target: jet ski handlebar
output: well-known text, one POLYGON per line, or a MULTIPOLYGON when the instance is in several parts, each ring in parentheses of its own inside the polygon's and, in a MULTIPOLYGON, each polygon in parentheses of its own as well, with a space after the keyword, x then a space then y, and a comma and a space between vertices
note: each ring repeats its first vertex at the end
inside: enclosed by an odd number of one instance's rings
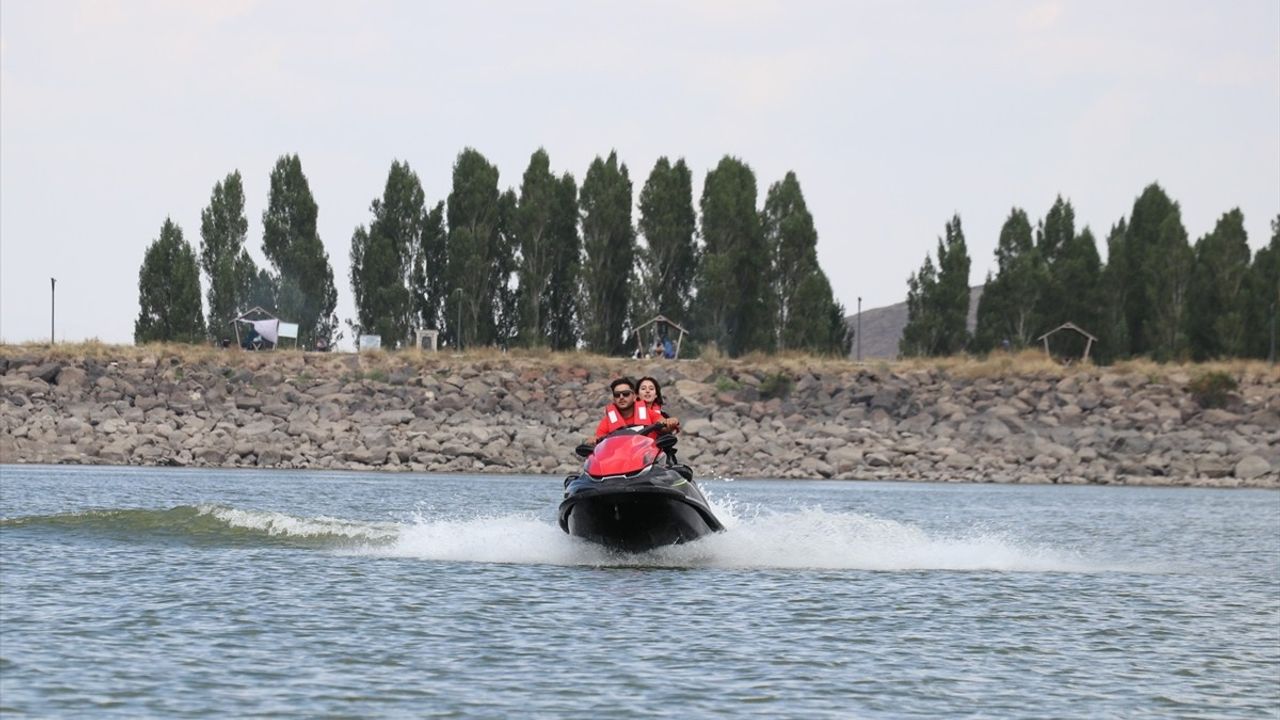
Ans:
MULTIPOLYGON (((642 435, 660 431, 667 427, 662 421, 638 428, 634 426, 620 429, 609 435, 628 433, 633 433, 642 435)), ((583 458, 589 457, 594 452, 594 446, 590 444, 585 443, 578 445, 575 449, 575 454, 583 458)))

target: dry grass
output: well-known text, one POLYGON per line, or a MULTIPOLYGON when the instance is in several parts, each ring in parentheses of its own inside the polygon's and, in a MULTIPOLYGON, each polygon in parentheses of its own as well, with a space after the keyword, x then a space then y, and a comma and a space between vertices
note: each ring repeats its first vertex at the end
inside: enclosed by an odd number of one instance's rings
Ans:
MULTIPOLYGON (((436 353, 414 349, 394 351, 377 350, 358 353, 309 353, 289 348, 265 352, 247 352, 204 345, 161 343, 140 346, 107 344, 94 339, 76 343, 32 343, 0 345, 0 356, 27 356, 62 361, 89 359, 100 361, 158 361, 176 358, 183 364, 214 363, 225 366, 261 369, 276 366, 295 373, 305 366, 316 371, 372 373, 376 375, 407 367, 424 371, 472 364, 486 370, 523 368, 546 369, 583 367, 606 374, 636 374, 638 365, 661 364, 663 360, 608 357, 586 352, 554 352, 546 348, 502 350, 490 347, 467 348, 461 354, 445 350, 436 353)), ((1232 360, 1203 363, 1160 363, 1145 359, 1128 360, 1104 367, 1082 362, 1065 367, 1037 350, 1025 350, 1017 354, 993 353, 987 357, 957 356, 857 363, 849 359, 792 352, 769 355, 755 352, 733 360, 710 346, 696 360, 680 360, 680 368, 691 375, 738 370, 751 372, 837 374, 863 369, 899 374, 930 370, 965 379, 998 379, 1008 377, 1062 378, 1074 373, 1140 375, 1154 382, 1181 381, 1211 372, 1221 372, 1245 382, 1280 382, 1280 368, 1259 360, 1232 360)))

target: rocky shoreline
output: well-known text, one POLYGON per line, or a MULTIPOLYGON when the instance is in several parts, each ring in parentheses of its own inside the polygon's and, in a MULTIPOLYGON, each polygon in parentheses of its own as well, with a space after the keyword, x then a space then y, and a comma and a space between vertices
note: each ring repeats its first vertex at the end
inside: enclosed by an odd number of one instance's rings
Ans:
POLYGON ((276 353, 98 346, 78 354, 32 346, 0 346, 0 462, 563 474, 580 467, 571 449, 595 427, 609 379, 618 375, 653 375, 663 382, 669 409, 683 420, 679 454, 704 476, 966 482, 1160 485, 1280 488, 1280 375, 1260 364, 1241 371, 1222 408, 1205 408, 1188 388, 1197 369, 1169 366, 1160 372, 1091 367, 988 371, 907 364, 858 365, 834 361, 628 361, 581 355, 370 353, 366 354, 276 353))

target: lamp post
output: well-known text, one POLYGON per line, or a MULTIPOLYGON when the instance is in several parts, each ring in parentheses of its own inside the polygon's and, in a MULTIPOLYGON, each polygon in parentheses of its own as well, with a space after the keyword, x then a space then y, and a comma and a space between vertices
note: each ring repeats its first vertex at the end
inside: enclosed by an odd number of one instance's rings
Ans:
POLYGON ((862 299, 859 295, 857 299, 857 320, 855 334, 855 340, 857 349, 856 354, 858 363, 862 362, 861 343, 861 307, 862 299))
POLYGON ((55 341, 55 325, 56 293, 56 278, 51 277, 51 319, 50 342, 51 347, 55 341))

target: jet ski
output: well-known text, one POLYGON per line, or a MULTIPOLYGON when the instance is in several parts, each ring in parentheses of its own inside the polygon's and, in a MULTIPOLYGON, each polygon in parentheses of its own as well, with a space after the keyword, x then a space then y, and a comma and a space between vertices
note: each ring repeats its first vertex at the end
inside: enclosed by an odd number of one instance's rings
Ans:
POLYGON ((643 427, 622 428, 604 437, 594 446, 580 445, 576 453, 585 459, 583 472, 566 477, 564 499, 559 508, 559 524, 566 533, 618 550, 641 552, 664 546, 689 542, 724 529, 693 479, 691 468, 674 462, 675 435, 660 435, 656 441, 647 435, 663 427, 657 424, 643 427))

